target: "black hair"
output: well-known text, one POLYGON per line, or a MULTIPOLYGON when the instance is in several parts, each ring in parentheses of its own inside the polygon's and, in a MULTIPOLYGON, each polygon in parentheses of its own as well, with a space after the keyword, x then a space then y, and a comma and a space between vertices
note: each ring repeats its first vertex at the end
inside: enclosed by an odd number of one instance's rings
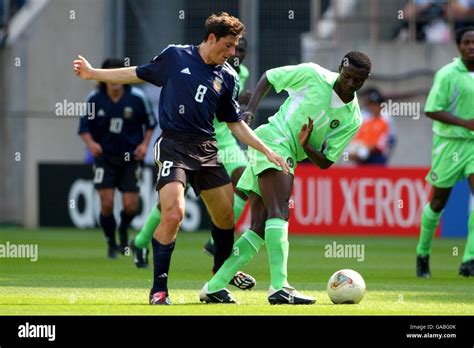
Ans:
POLYGON ((455 34, 455 40, 457 45, 461 45, 460 44, 465 33, 472 31, 474 32, 474 26, 466 26, 468 27, 464 27, 457 30, 455 34))
MULTIPOLYGON (((108 58, 103 61, 101 68, 104 69, 108 69, 121 68, 125 67, 124 61, 122 59, 114 58, 108 58)), ((107 90, 106 89, 106 83, 102 82, 99 82, 98 88, 103 91, 107 90)), ((124 85, 124 87, 126 86, 128 85, 124 85)))
POLYGON ((248 45, 248 41, 245 37, 241 37, 239 40, 239 45, 245 46, 243 47, 246 49, 248 45))
POLYGON ((381 104, 381 103, 385 102, 385 98, 381 92, 377 87, 370 87, 366 89, 362 94, 367 97, 368 102, 371 103, 381 104))
POLYGON ((361 52, 357 51, 351 51, 346 54, 343 58, 341 62, 340 67, 351 65, 356 67, 357 68, 364 69, 368 71, 369 72, 371 71, 372 65, 370 58, 365 54, 361 52))

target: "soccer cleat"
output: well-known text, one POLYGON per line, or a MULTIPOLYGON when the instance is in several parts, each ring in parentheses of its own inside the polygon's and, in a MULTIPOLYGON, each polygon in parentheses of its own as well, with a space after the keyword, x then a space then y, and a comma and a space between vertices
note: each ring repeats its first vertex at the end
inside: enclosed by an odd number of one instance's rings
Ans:
POLYGON ((202 250, 210 256, 214 256, 215 252, 214 242, 213 244, 212 239, 209 239, 205 244, 202 250))
POLYGON ((317 301, 312 297, 306 296, 300 293, 295 289, 291 287, 285 287, 280 290, 276 290, 270 287, 269 292, 268 302, 273 305, 278 304, 306 305, 313 304, 317 301))
POLYGON ((233 304, 237 304, 237 302, 232 296, 230 292, 226 289, 225 288, 221 290, 211 293, 209 292, 208 287, 208 283, 206 283, 201 290, 200 293, 199 297, 201 302, 212 303, 220 303, 233 304))
POLYGON ((117 253, 116 255, 117 250, 117 246, 115 245, 108 245, 108 251, 107 255, 108 259, 116 259, 117 257, 117 253))
POLYGON ((465 277, 474 276, 474 259, 466 262, 464 262, 462 263, 459 270, 459 274, 465 276, 465 277))
POLYGON ((417 254, 416 263, 416 273, 417 277, 422 278, 431 278, 431 275, 429 263, 429 255, 424 256, 418 255, 417 254))
POLYGON ((256 280, 250 275, 243 272, 239 271, 234 276, 228 284, 233 285, 237 287, 242 290, 249 290, 253 288, 256 284, 256 280))
POLYGON ((164 291, 159 291, 152 294, 150 291, 149 300, 149 304, 152 305, 169 305, 172 303, 171 302, 166 292, 164 291))
POLYGON ((148 248, 140 249, 142 248, 137 248, 134 243, 134 239, 132 239, 129 245, 130 245, 130 250, 132 251, 133 257, 134 262, 137 268, 148 268, 149 265, 148 260, 148 256, 149 252, 148 248))

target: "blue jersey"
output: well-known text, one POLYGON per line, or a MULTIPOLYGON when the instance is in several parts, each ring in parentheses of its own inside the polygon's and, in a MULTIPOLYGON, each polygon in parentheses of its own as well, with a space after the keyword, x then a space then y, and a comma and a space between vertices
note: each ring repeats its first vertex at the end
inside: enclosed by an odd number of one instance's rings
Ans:
POLYGON ((137 67, 136 73, 139 78, 162 88, 159 104, 159 122, 162 129, 184 133, 214 137, 213 119, 215 115, 220 122, 237 122, 241 119, 240 115, 239 104, 237 100, 239 90, 238 75, 228 63, 221 65, 210 65, 205 63, 200 55, 196 46, 189 45, 185 46, 170 45, 159 55, 148 64, 137 67))
POLYGON ((133 159, 133 154, 137 146, 143 141, 144 135, 144 128, 152 130, 156 125, 156 121, 151 108, 151 104, 140 89, 126 85, 123 97, 117 103, 113 102, 107 94, 105 90, 95 90, 87 97, 87 102, 94 104, 95 117, 90 119, 86 116, 81 117, 78 134, 90 133, 95 142, 100 144, 105 155, 115 155, 123 157, 128 152, 133 159))

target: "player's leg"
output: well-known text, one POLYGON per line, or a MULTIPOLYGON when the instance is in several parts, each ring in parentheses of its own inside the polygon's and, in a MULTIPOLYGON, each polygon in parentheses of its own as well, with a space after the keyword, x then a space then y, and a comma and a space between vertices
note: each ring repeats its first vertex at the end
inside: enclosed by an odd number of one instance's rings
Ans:
POLYGON ((108 258, 115 259, 116 255, 117 246, 115 238, 116 222, 113 214, 114 202, 114 196, 115 188, 117 185, 117 169, 104 154, 102 156, 95 158, 93 167, 94 175, 93 182, 95 188, 99 194, 101 207, 99 222, 105 236, 108 246, 108 258))
POLYGON ((136 236, 135 235, 133 246, 139 249, 147 248, 153 237, 154 232, 159 223, 161 219, 161 214, 159 204, 155 204, 152 209, 148 215, 145 223, 136 236))
POLYGON ((423 278, 429 278, 431 275, 429 264, 429 259, 431 252, 431 247, 433 238, 441 217, 444 208, 449 198, 451 192, 451 188, 443 188, 433 187, 432 197, 429 203, 425 207, 422 214, 419 241, 416 249, 417 257, 417 276, 423 278))
POLYGON ((124 255, 128 242, 128 229, 132 220, 136 215, 138 208, 139 200, 139 196, 138 192, 122 192, 122 199, 123 209, 120 215, 121 218, 118 230, 119 230, 120 246, 120 250, 124 255))
POLYGON ((231 179, 232 184, 235 190, 234 193, 234 204, 233 208, 234 212, 234 222, 237 222, 242 214, 247 200, 248 198, 245 194, 237 189, 236 189, 238 181, 239 181, 245 169, 245 167, 238 167, 232 172, 231 179))
POLYGON ((268 215, 265 225, 265 241, 267 248, 271 279, 271 283, 268 300, 272 304, 311 304, 315 302, 314 298, 302 295, 293 288, 289 286, 287 279, 287 266, 289 249, 288 236, 289 202, 293 186, 293 176, 285 174, 281 171, 276 169, 267 169, 259 175, 259 187, 263 202, 267 211, 268 215))
POLYGON ((234 223, 233 200, 233 191, 231 183, 225 185, 201 191, 200 195, 205 204, 211 218, 212 227, 210 232, 215 243, 214 263, 213 272, 217 272, 224 262, 229 256, 231 252, 234 239, 234 223))
MULTIPOLYGON (((468 235, 464 252, 463 257, 462 263, 460 267, 459 274, 466 276, 474 276, 474 209, 472 209, 469 215, 468 226, 468 235)), ((468 180, 472 194, 474 194, 474 174, 470 174, 468 177, 468 180)))
MULTIPOLYGON (((240 178, 245 169, 246 168, 241 166, 236 168, 232 171, 230 176, 232 184, 234 188, 234 202, 233 206, 234 214, 234 223, 236 223, 240 218, 242 214, 246 204, 247 196, 239 190, 235 189, 240 178)), ((214 242, 212 236, 204 246, 204 250, 211 255, 214 255, 214 242)))
POLYGON ((250 203, 250 207, 252 214, 251 226, 236 242, 233 247, 233 252, 214 276, 203 288, 200 293, 200 300, 207 302, 223 302, 228 303, 234 301, 229 293, 225 288, 227 284, 231 281, 238 270, 246 266, 257 253, 264 243, 263 239, 265 228, 265 222, 267 219, 267 213, 262 201, 261 197, 251 191, 249 194, 250 203))
MULTIPOLYGON (((153 286, 150 292, 150 304, 169 304, 168 281, 169 271, 172 253, 174 249, 176 236, 182 220, 184 216, 185 203, 184 194, 185 183, 180 180, 166 183, 163 187, 159 188, 161 212, 161 220, 155 231, 152 241, 154 271, 153 286)), ((184 170, 175 168, 173 178, 181 175, 185 177, 184 170)))
POLYGON ((100 198, 101 206, 100 216, 99 220, 101 226, 108 245, 108 257, 112 259, 116 258, 116 254, 117 246, 115 238, 116 223, 115 218, 113 214, 114 200, 114 189, 109 188, 97 189, 100 198))
POLYGON ((139 203, 139 183, 141 179, 143 162, 139 161, 129 161, 122 164, 120 173, 118 176, 118 188, 122 193, 122 197, 123 209, 120 214, 121 219, 119 226, 120 248, 122 253, 124 253, 128 244, 128 229, 132 220, 136 215, 139 203))
POLYGON ((418 277, 425 278, 430 278, 431 274, 429 264, 432 240, 436 229, 439 223, 444 208, 449 198, 451 192, 451 188, 460 180, 464 177, 465 163, 468 158, 466 151, 462 151, 465 146, 464 139, 449 139, 434 135, 433 138, 432 161, 430 171, 425 178, 427 182, 431 184, 433 188, 432 196, 429 203, 425 207, 422 214, 420 230, 420 236, 416 251, 416 273, 418 277))

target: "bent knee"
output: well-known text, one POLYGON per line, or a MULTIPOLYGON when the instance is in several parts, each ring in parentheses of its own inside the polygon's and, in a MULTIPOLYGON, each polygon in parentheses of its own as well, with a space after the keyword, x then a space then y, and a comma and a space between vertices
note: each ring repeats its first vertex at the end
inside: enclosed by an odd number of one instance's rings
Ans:
POLYGON ((176 227, 180 225, 184 217, 184 212, 183 210, 178 208, 179 209, 174 209, 163 212, 162 211, 161 221, 162 223, 170 226, 174 226, 176 227))

